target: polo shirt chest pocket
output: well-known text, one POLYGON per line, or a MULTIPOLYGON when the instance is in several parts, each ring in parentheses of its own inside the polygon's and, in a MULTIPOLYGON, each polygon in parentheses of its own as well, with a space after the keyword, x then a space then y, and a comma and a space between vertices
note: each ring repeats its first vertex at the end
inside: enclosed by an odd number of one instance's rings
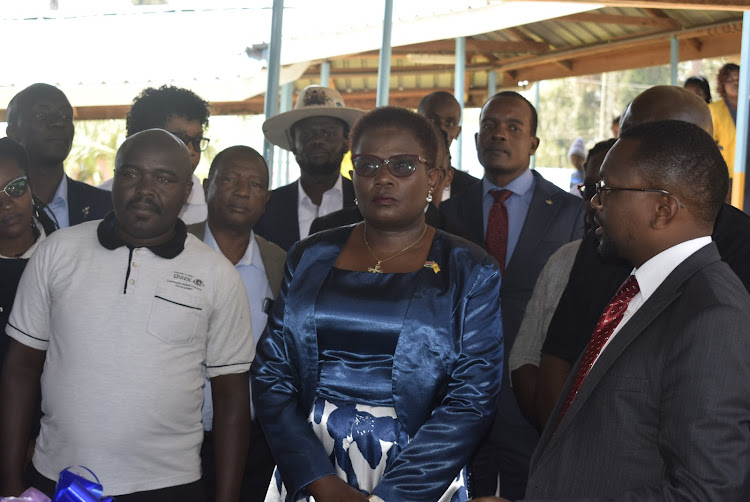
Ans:
POLYGON ((204 310, 204 304, 202 296, 188 291, 183 291, 175 288, 159 287, 155 293, 149 318, 147 329, 150 334, 162 341, 169 344, 188 344, 192 342, 196 334, 201 331, 205 332, 207 323, 204 310))

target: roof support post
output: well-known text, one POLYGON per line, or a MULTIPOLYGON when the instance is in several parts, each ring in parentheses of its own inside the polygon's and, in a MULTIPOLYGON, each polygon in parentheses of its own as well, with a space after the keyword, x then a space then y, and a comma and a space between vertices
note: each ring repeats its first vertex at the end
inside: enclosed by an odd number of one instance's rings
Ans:
MULTIPOLYGON (((279 95, 280 63, 284 2, 283 0, 273 0, 271 35, 267 65, 268 75, 265 97, 264 111, 266 120, 278 113, 279 95)), ((268 140, 264 140, 264 155, 269 171, 269 179, 273 179, 272 175, 274 146, 268 140)))
POLYGON ((679 51, 679 43, 675 35, 670 36, 670 85, 674 86, 678 85, 678 73, 679 51))
MULTIPOLYGON (((279 159, 275 187, 283 186, 289 182, 289 151, 284 150, 279 159)), ((280 113, 290 111, 292 107, 294 84, 290 82, 285 84, 281 88, 281 92, 279 109, 280 113)))
MULTIPOLYGON (((461 118, 463 118, 465 95, 466 55, 466 41, 465 37, 456 37, 455 60, 454 95, 460 106, 461 114, 461 118)), ((460 170, 462 169, 462 134, 456 139, 457 147, 457 153, 454 159, 455 167, 460 170)))
POLYGON ((488 99, 497 93, 497 73, 493 70, 488 71, 488 99))
MULTIPOLYGON (((534 96, 533 101, 534 108, 538 111, 540 102, 540 82, 536 81, 533 85, 534 96)), ((530 162, 530 169, 536 169, 536 155, 532 155, 530 162)), ((537 126, 538 128, 538 123, 537 126)))
POLYGON ((745 176, 748 158, 748 142, 750 131, 750 109, 749 105, 750 89, 750 11, 744 11, 743 20, 739 88, 736 127, 736 140, 732 194, 731 199, 733 205, 739 208, 744 208, 745 176))
POLYGON ((323 61, 321 64, 321 78, 320 76, 321 81, 320 85, 324 87, 329 87, 331 65, 329 61, 323 61))
POLYGON ((383 37, 380 55, 378 71, 378 83, 376 99, 376 107, 387 106, 389 98, 389 87, 391 63, 391 38, 393 15, 393 0, 385 0, 385 10, 383 24, 383 37))

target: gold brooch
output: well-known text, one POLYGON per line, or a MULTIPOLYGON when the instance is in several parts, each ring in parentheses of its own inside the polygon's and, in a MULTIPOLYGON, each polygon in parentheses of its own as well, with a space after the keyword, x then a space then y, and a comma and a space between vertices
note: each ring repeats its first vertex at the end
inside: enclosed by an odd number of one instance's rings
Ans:
POLYGON ((427 261, 423 264, 425 268, 431 268, 436 274, 440 271, 440 267, 439 266, 436 262, 432 261, 427 261))

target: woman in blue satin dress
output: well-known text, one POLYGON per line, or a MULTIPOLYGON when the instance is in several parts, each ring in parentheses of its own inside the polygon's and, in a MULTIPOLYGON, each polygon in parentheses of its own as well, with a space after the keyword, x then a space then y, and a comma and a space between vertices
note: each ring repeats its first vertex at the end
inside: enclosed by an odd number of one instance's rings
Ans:
POLYGON ((352 127, 351 140, 355 193, 364 222, 315 234, 290 248, 282 289, 259 344, 251 372, 255 408, 278 466, 267 492, 266 501, 456 501, 469 500, 466 465, 493 417, 502 376, 503 347, 499 300, 500 273, 495 261, 476 245, 425 224, 424 213, 440 174, 436 168, 439 140, 434 127, 424 118, 403 108, 385 107, 368 112, 352 127))

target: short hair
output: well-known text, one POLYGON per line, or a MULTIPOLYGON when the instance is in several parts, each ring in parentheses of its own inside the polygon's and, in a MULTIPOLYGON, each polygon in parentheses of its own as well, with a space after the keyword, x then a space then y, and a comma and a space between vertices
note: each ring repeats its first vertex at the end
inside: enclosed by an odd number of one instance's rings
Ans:
POLYGON ((700 87, 703 91, 706 96, 705 100, 707 104, 708 103, 712 102, 712 98, 709 84, 706 78, 702 76, 692 76, 687 78, 683 86, 685 88, 689 85, 694 85, 700 87))
POLYGON ((419 145, 423 149, 425 157, 431 168, 438 168, 437 162, 438 150, 438 137, 435 131, 435 126, 426 118, 405 108, 390 106, 386 106, 373 109, 366 113, 357 120, 352 128, 350 139, 350 150, 353 151, 360 142, 364 134, 370 130, 391 127, 411 132, 419 145))
POLYGON ((612 138, 596 143, 588 152, 586 158, 584 162, 583 167, 584 173, 588 167, 589 161, 593 156, 598 154, 602 152, 607 152, 613 147, 617 140, 617 138, 612 138))
POLYGON ((717 77, 717 81, 718 91, 722 99, 726 99, 727 97, 724 87, 731 73, 735 71, 739 71, 740 67, 736 64, 732 63, 726 63, 719 71, 717 77))
POLYGON ((198 120, 204 130, 208 126, 210 113, 209 103, 201 98, 191 90, 178 87, 164 85, 158 88, 149 87, 145 89, 135 98, 126 118, 126 135, 130 136, 138 132, 154 128, 163 128, 171 115, 183 117, 189 120, 198 120))
POLYGON ((216 155, 211 163, 207 177, 210 183, 219 167, 226 157, 237 154, 260 158, 267 171, 267 165, 263 156, 253 148, 243 145, 234 145, 223 150, 216 155))
POLYGON ((714 222, 728 192, 729 182, 727 166, 711 135, 697 125, 688 122, 675 120, 666 120, 639 124, 622 132, 620 139, 631 139, 639 141, 639 145, 634 157, 633 167, 652 188, 664 189, 678 197, 696 217, 706 222, 714 222))
POLYGON ((538 120, 538 116, 537 111, 533 105, 525 98, 520 94, 514 91, 501 91, 492 96, 488 101, 495 98, 500 97, 507 97, 519 99, 526 103, 530 109, 531 113, 531 122, 530 126, 531 136, 536 136, 537 130, 538 120))
POLYGON ((458 106, 460 111, 460 104, 453 94, 446 91, 435 91, 423 97, 420 101, 417 108, 417 113, 421 114, 425 114, 425 109, 432 100, 439 99, 443 99, 448 100, 454 102, 458 106))
POLYGON ((21 114, 21 110, 31 105, 29 100, 37 91, 47 91, 56 92, 67 98, 63 92, 58 88, 49 84, 43 83, 34 83, 15 94, 8 104, 6 112, 6 122, 12 126, 17 126, 21 114))

